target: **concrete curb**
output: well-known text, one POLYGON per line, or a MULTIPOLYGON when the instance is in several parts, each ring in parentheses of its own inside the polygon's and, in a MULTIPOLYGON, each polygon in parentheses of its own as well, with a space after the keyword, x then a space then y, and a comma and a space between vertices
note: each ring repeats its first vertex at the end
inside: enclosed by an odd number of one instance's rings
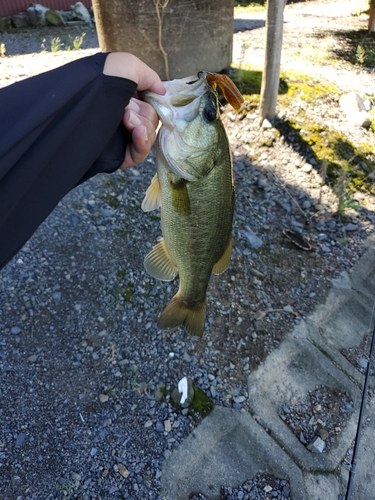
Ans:
POLYGON ((279 350, 275 351, 269 355, 264 365, 250 375, 248 380, 249 400, 251 411, 259 417, 263 426, 269 429, 271 435, 286 451, 303 470, 327 472, 335 470, 345 455, 348 447, 347 443, 354 439, 358 417, 358 410, 355 411, 334 446, 329 452, 322 454, 315 454, 308 451, 281 419, 278 415, 278 411, 286 401, 302 399, 319 385, 324 385, 342 392, 348 392, 354 401, 360 400, 360 394, 356 385, 352 382, 317 349, 307 340, 293 337, 283 342, 279 350))
POLYGON ((228 486, 238 486, 261 471, 270 473, 282 478, 289 478, 293 495, 293 500, 306 500, 306 495, 302 472, 281 448, 277 446, 267 433, 247 412, 228 408, 216 407, 213 411, 183 443, 172 455, 164 465, 162 479, 162 500, 185 500, 195 493, 203 493, 209 499, 220 498, 220 486, 224 484, 228 486))

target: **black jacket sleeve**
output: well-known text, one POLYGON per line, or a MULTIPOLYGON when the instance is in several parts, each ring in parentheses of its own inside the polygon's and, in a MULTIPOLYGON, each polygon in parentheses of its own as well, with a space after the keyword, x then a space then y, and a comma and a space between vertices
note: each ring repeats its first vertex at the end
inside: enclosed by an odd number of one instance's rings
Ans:
POLYGON ((130 138, 122 124, 123 111, 136 89, 136 83, 126 79, 103 75, 103 68, 107 54, 100 53, 73 62, 56 69, 0 89, 0 269, 12 258, 67 193, 78 184, 101 172, 112 172, 120 166, 124 158, 126 145, 130 138))

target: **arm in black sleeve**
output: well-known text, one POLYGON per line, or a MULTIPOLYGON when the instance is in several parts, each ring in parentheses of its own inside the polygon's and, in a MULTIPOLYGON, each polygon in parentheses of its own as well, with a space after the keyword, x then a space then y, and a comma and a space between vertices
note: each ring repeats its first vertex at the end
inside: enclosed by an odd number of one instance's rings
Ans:
POLYGON ((0 90, 0 269, 12 258, 67 193, 78 184, 100 172, 114 172, 124 160, 126 143, 130 138, 122 124, 123 111, 136 89, 136 83, 124 78, 102 75, 106 54, 100 53, 68 64, 56 69, 11 85, 0 90))

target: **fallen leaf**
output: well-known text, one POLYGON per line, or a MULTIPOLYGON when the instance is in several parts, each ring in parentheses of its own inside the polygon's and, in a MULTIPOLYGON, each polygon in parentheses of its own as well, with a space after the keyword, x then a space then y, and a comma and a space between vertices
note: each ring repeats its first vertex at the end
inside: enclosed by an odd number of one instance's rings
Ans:
POLYGON ((263 311, 257 311, 254 316, 254 319, 257 320, 261 320, 266 316, 267 312, 263 311))

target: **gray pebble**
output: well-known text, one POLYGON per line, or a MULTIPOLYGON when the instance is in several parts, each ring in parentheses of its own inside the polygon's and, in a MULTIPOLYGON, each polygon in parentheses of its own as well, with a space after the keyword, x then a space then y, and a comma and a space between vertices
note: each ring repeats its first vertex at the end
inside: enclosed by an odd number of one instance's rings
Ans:
POLYGON ((348 223, 344 228, 345 230, 349 232, 353 232, 358 230, 358 225, 352 223, 348 223))
POLYGON ((162 422, 158 421, 157 421, 155 425, 155 427, 156 431, 160 433, 164 433, 164 426, 162 422))
POLYGON ((241 238, 246 240, 250 245, 251 247, 255 249, 259 249, 263 244, 263 242, 261 238, 257 236, 254 232, 248 228, 245 230, 241 230, 239 231, 240 235, 241 238))
POLYGON ((72 472, 71 475, 71 479, 76 482, 80 482, 81 480, 81 475, 74 472, 72 472))
POLYGON ((15 446, 17 447, 21 447, 24 444, 26 436, 26 433, 19 433, 17 437, 15 446))
POLYGON ((302 204, 302 208, 306 210, 310 208, 311 208, 311 202, 309 200, 305 200, 302 204))
POLYGON ((234 402, 237 403, 244 403, 242 402, 246 401, 246 397, 242 396, 238 396, 234 398, 234 402))
POLYGON ((365 369, 367 368, 368 362, 367 358, 366 358, 362 356, 363 357, 359 358, 358 363, 361 368, 365 369))
POLYGON ((312 441, 307 447, 308 450, 314 453, 323 453, 324 450, 326 445, 324 441, 319 437, 315 437, 312 441))

